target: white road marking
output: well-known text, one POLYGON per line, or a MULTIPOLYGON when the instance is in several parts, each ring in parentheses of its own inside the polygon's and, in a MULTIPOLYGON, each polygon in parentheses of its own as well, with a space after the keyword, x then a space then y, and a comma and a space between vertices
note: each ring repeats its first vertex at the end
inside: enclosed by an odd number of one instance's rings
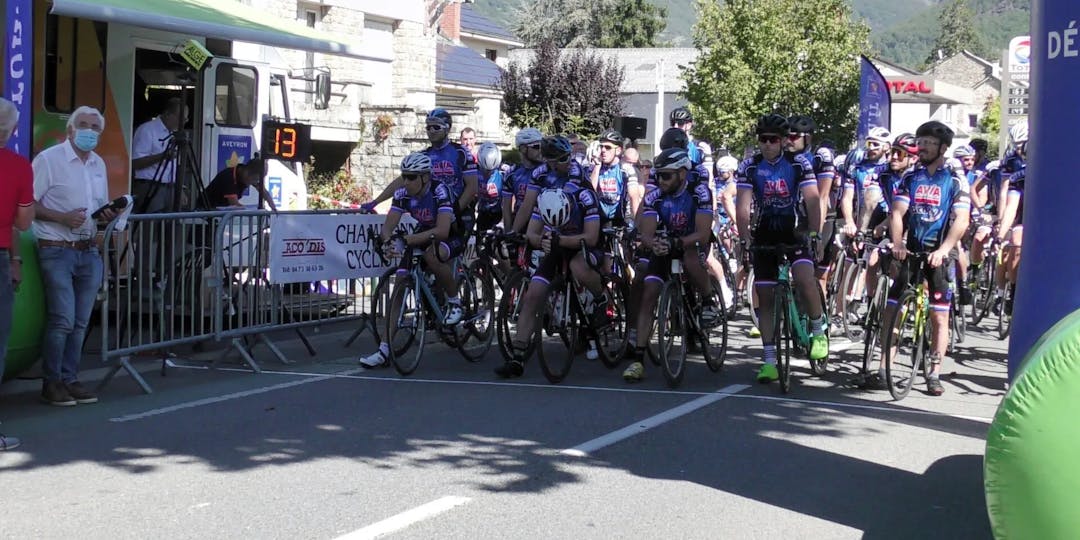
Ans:
POLYGON ((471 501, 470 498, 455 496, 447 496, 401 513, 363 528, 339 537, 335 540, 366 540, 379 538, 404 529, 414 524, 443 513, 471 501))
POLYGON ((710 393, 699 398, 622 428, 569 449, 562 450, 561 454, 577 457, 584 457, 595 451, 634 436, 655 427, 692 412, 730 396, 738 392, 748 389, 750 385, 742 385, 736 384, 727 386, 716 392, 710 393))
MULTIPOLYGON (((198 407, 251 396, 335 378, 335 374, 309 377, 304 379, 243 391, 182 403, 175 405, 151 410, 139 413, 110 418, 110 422, 119 423, 133 421, 186 409, 198 407)), ((341 374, 347 374, 358 370, 350 370, 341 374)))

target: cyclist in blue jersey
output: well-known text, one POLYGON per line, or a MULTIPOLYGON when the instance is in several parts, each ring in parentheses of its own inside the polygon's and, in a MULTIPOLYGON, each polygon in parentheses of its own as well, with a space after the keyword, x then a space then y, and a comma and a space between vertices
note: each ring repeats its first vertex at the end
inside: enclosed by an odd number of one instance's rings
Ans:
MULTIPOLYGON (((970 145, 960 145, 953 151, 953 158, 959 162, 958 169, 962 174, 967 186, 967 190, 970 197, 970 186, 976 183, 982 173, 975 168, 976 162, 976 151, 970 145)), ((966 236, 958 247, 957 268, 959 294, 959 304, 968 306, 972 300, 972 295, 968 286, 968 271, 970 262, 967 248, 970 244, 970 238, 966 236)), ((970 212, 970 221, 974 224, 981 216, 981 207, 973 206, 970 212)))
MULTIPOLYGON (((741 242, 748 245, 752 239, 755 246, 766 247, 781 244, 805 246, 790 251, 787 256, 792 261, 790 269, 793 283, 801 296, 802 304, 811 320, 812 333, 810 355, 812 360, 822 360, 828 357, 828 341, 824 333, 825 317, 815 276, 812 247, 806 245, 808 237, 815 240, 820 234, 822 219, 817 183, 812 164, 804 154, 786 154, 781 150, 790 130, 787 118, 776 114, 761 116, 756 125, 760 153, 743 161, 736 175, 738 185, 737 222, 741 242), (756 202, 759 212, 758 225, 751 231, 750 215, 751 205, 756 202), (800 193, 806 206, 798 204, 800 193)), ((773 289, 779 276, 779 262, 774 254, 762 252, 754 256, 755 287, 758 291, 760 310, 759 324, 764 347, 764 363, 756 377, 759 382, 766 383, 778 380, 774 339, 774 300, 773 289)))
POLYGON ((968 274, 969 278, 969 288, 974 287, 974 282, 984 261, 984 253, 985 246, 993 231, 993 223, 1000 215, 1000 210, 997 206, 998 197, 1002 189, 1002 173, 999 160, 988 162, 984 171, 971 187, 970 193, 973 208, 979 208, 982 217, 972 237, 971 262, 968 274))
POLYGON ((865 146, 865 157, 857 163, 848 162, 843 180, 844 184, 840 208, 840 214, 844 221, 841 231, 847 236, 852 236, 861 228, 865 228, 869 221, 870 215, 880 199, 881 193, 878 178, 888 167, 887 152, 891 147, 893 141, 888 129, 876 127, 870 130, 865 146))
POLYGON ((1003 272, 999 272, 998 285, 1011 288, 1014 294, 1010 296, 1004 307, 1007 313, 1012 314, 1012 299, 1015 295, 1015 287, 1022 245, 1023 225, 1023 199, 1026 177, 1026 159, 1028 147, 1028 125, 1025 120, 1011 126, 1009 133, 1012 154, 1001 166, 1003 176, 1008 176, 1008 185, 1002 206, 1001 220, 997 236, 999 241, 1003 242, 1002 262, 1003 272))
POLYGON ((981 173, 985 173, 989 164, 989 160, 987 159, 988 145, 987 140, 979 138, 974 138, 968 143, 975 152, 974 169, 981 173))
MULTIPOLYGON (((737 159, 730 155, 719 158, 716 162, 713 188, 717 230, 726 226, 733 221, 735 214, 735 199, 737 195, 737 189, 735 179, 735 173, 739 164, 737 159)), ((733 247, 728 245, 729 250, 733 247)))
POLYGON ((679 107, 672 110, 669 116, 670 123, 670 127, 675 127, 681 129, 686 135, 687 139, 686 146, 686 150, 692 162, 697 165, 704 165, 704 170, 707 178, 711 181, 714 167, 711 147, 703 141, 694 140, 692 132, 694 123, 693 117, 688 108, 684 107, 679 107))
POLYGON ((524 203, 528 186, 532 179, 534 171, 542 164, 541 143, 543 136, 540 131, 535 128, 522 128, 515 137, 515 142, 521 158, 521 163, 512 168, 505 178, 502 193, 502 210, 504 230, 509 231, 513 230, 515 216, 520 206, 524 203))
MULTIPOLYGON (((942 359, 946 353, 948 344, 951 291, 949 285, 953 251, 959 244, 968 226, 970 202, 961 173, 945 166, 947 151, 953 140, 953 131, 941 122, 931 121, 921 125, 916 131, 919 165, 904 176, 893 199, 889 227, 893 256, 903 264, 899 275, 889 292, 884 321, 895 321, 898 299, 912 279, 926 280, 929 285, 932 331, 928 393, 938 396, 945 392, 939 380, 942 359), (910 252, 929 252, 924 266, 920 261, 903 263, 910 252)), ((891 322, 883 325, 883 333, 893 331, 891 322)))
POLYGON ((517 377, 523 373, 525 359, 524 354, 538 322, 536 314, 548 297, 551 281, 562 268, 564 260, 568 258, 570 271, 576 280, 592 294, 590 323, 594 329, 603 329, 609 322, 606 313, 608 298, 599 272, 595 269, 602 255, 599 245, 600 233, 600 213, 596 193, 583 178, 570 152, 571 147, 564 137, 545 138, 542 150, 545 154, 547 171, 535 176, 530 188, 535 205, 526 235, 530 246, 543 251, 544 255, 522 299, 517 331, 512 341, 513 357, 495 370, 499 377, 517 377), (587 249, 584 254, 580 249, 582 241, 587 249))
POLYGON ((585 182, 585 171, 572 155, 572 145, 567 137, 555 136, 542 138, 540 151, 543 163, 534 169, 523 200, 517 211, 512 224, 512 231, 524 233, 530 222, 536 206, 537 198, 541 191, 548 188, 560 187, 569 181, 585 182))
POLYGON ((500 168, 502 164, 502 153, 493 142, 484 142, 476 149, 476 158, 479 174, 479 184, 476 223, 478 231, 489 231, 502 220, 502 207, 501 194, 505 180, 500 168))
POLYGON ((687 153, 681 147, 663 150, 654 161, 658 179, 658 188, 646 195, 642 205, 641 243, 651 252, 638 308, 637 329, 630 354, 631 364, 623 373, 624 381, 633 382, 642 380, 644 373, 643 360, 653 326, 653 315, 661 288, 670 276, 671 259, 679 256, 692 283, 703 298, 700 319, 703 327, 712 327, 721 318, 704 261, 710 240, 713 209, 711 190, 706 181, 692 185, 687 182, 691 163, 687 153))
MULTIPOLYGON (((814 134, 817 128, 816 122, 810 116, 802 115, 794 115, 788 118, 790 132, 785 143, 785 151, 791 153, 800 153, 805 154, 808 160, 812 163, 818 187, 820 211, 823 218, 822 237, 830 238, 834 228, 835 220, 835 202, 828 194, 832 194, 836 173, 834 162, 834 154, 831 148, 822 146, 815 149, 812 144, 814 134)), ((821 275, 825 275, 827 268, 817 270, 821 275)), ((825 282, 821 281, 823 288, 825 282)))
MULTIPOLYGON (((467 150, 459 144, 450 141, 448 135, 452 125, 452 118, 445 109, 435 108, 426 117, 426 133, 431 146, 424 150, 432 162, 431 178, 444 185, 450 190, 455 211, 464 231, 468 232, 472 230, 474 218, 474 204, 476 199, 478 186, 476 164, 467 150)), ((404 180, 400 176, 392 181, 376 198, 363 206, 372 211, 376 205, 388 199, 404 186, 404 180)))
POLYGON ((597 154, 590 165, 588 176, 590 182, 598 196, 601 215, 602 227, 613 226, 624 226, 626 222, 625 215, 627 210, 629 175, 620 160, 624 138, 619 132, 613 129, 607 129, 600 135, 597 154))
MULTIPOLYGON (((401 164, 401 175, 405 185, 394 193, 392 205, 379 235, 387 258, 402 258, 396 274, 400 277, 410 272, 411 259, 406 251, 411 248, 420 247, 426 248, 423 258, 425 266, 435 277, 437 284, 445 294, 447 301, 444 323, 448 325, 458 324, 464 315, 451 266, 444 263, 462 252, 464 244, 454 212, 452 198, 448 188, 431 177, 432 162, 426 153, 416 152, 405 157, 401 164), (407 213, 419 224, 414 232, 405 236, 403 247, 389 241, 400 221, 401 215, 407 213)), ((389 357, 389 345, 384 339, 375 353, 360 359, 360 363, 368 368, 385 364, 389 357)))

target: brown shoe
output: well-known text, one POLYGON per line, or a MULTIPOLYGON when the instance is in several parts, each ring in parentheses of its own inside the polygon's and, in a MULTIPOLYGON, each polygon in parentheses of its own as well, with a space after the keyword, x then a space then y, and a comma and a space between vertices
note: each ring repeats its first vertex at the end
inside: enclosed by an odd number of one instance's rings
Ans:
POLYGON ((58 381, 44 381, 41 396, 41 400, 45 403, 56 406, 74 406, 78 403, 69 393, 65 385, 58 381))
POLYGON ((90 404, 97 403, 98 399, 96 395, 88 390, 78 381, 65 384, 67 390, 71 397, 75 399, 78 404, 90 404))

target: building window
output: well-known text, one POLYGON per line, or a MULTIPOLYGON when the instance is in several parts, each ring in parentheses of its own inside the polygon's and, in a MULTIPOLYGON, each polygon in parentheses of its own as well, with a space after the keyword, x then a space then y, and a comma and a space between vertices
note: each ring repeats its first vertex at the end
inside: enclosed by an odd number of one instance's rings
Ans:
POLYGON ((254 69, 250 67, 223 63, 218 65, 216 69, 215 110, 215 120, 218 125, 234 127, 253 128, 256 122, 257 114, 258 94, 257 74, 254 69))
POLYGON ((978 115, 976 114, 969 114, 969 121, 968 123, 970 128, 977 128, 978 126, 978 115))
POLYGON ((485 49, 485 55, 487 59, 493 62, 497 61, 498 55, 498 51, 494 49, 485 49))
POLYGON ((82 19, 49 15, 46 22, 45 37, 44 82, 43 94, 45 109, 52 112, 69 113, 81 106, 87 105, 105 111, 105 57, 103 53, 107 39, 107 26, 103 23, 82 19))

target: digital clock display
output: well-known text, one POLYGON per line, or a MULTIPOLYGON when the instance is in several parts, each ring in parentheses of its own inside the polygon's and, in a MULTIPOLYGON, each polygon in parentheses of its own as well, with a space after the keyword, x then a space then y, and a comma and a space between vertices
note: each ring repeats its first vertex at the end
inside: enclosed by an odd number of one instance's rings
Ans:
POLYGON ((308 162, 310 155, 310 125, 267 120, 263 122, 261 152, 264 157, 289 162, 308 162))

